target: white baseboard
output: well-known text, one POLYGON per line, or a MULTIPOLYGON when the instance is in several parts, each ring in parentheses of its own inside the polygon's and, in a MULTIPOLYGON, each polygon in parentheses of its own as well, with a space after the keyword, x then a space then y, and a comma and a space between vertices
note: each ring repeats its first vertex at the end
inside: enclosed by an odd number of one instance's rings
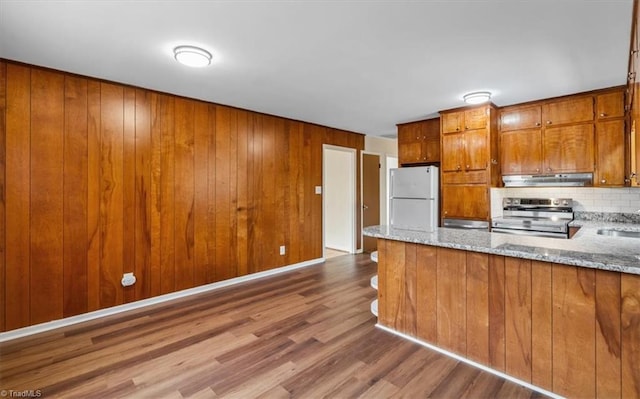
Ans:
POLYGON ((206 292, 269 276, 275 275, 324 262, 326 258, 318 258, 311 260, 302 262, 291 265, 238 277, 205 285, 179 291, 150 298, 108 308, 94 311, 75 316, 43 323, 5 332, 0 334, 0 342, 4 342, 55 329, 99 318, 172 300, 206 292))
POLYGON ((456 354, 448 351, 405 334, 401 333, 390 328, 377 323, 376 327, 388 332, 438 352, 442 354, 480 369, 525 387, 534 391, 538 392, 555 399, 565 399, 563 397, 539 387, 511 376, 490 368, 482 364, 478 363, 456 354))

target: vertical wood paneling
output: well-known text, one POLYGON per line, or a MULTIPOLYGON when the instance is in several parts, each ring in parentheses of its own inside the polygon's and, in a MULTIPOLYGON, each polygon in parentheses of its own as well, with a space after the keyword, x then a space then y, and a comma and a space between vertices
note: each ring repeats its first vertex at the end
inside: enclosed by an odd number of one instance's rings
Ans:
POLYGON ((124 105, 124 89, 120 86, 105 83, 101 85, 101 156, 100 169, 101 173, 100 206, 101 261, 100 266, 100 304, 101 308, 123 304, 123 291, 120 281, 122 277, 123 265, 123 232, 124 228, 123 211, 123 149, 124 105))
POLYGON ((622 398, 635 398, 640 397, 640 361, 640 276, 626 274, 622 274, 621 279, 621 306, 622 310, 621 315, 622 359, 622 398))
MULTIPOLYGON (((136 90, 127 86, 124 90, 123 101, 123 142, 122 175, 122 192, 123 196, 122 211, 123 219, 129 222, 129 226, 123 228, 122 242, 123 250, 121 273, 135 273, 135 242, 137 226, 136 225, 136 207, 135 209, 136 197, 135 189, 136 169, 135 145, 136 113, 136 90)), ((128 303, 136 300, 135 286, 122 287, 123 295, 123 302, 128 303)))
POLYGON ((217 126, 216 123, 218 108, 213 105, 208 105, 208 111, 209 131, 208 140, 209 144, 207 165, 208 171, 207 220, 207 234, 206 238, 207 244, 207 250, 209 263, 206 275, 208 284, 217 280, 216 267, 217 263, 216 256, 216 252, 218 239, 216 235, 216 149, 217 126))
POLYGON ((63 206, 64 204, 63 237, 64 252, 63 256, 64 266, 63 271, 64 285, 63 292, 64 298, 63 316, 67 317, 84 313, 88 311, 88 289, 87 280, 88 272, 87 209, 88 157, 88 85, 85 79, 67 76, 65 80, 64 119, 64 157, 63 161, 64 191, 63 206))
POLYGON ((489 260, 490 261, 489 270, 489 349, 490 363, 491 367, 502 372, 506 370, 505 337, 505 258, 502 256, 492 255, 489 260))
POLYGON ((310 192, 311 198, 310 202, 312 206, 311 211, 311 217, 312 233, 310 242, 312 246, 311 258, 321 258, 323 254, 322 222, 323 218, 322 201, 322 195, 315 194, 315 186, 322 186, 322 157, 323 151, 322 146, 324 135, 326 128, 314 125, 310 125, 313 127, 311 134, 311 162, 312 168, 310 178, 312 182, 312 187, 310 192))
POLYGON ((490 360, 489 351, 489 279, 488 271, 489 269, 489 256, 486 254, 467 252, 467 267, 466 296, 466 335, 467 357, 483 364, 488 364, 490 360))
POLYGON ((532 331, 531 352, 532 359, 531 382, 535 385, 549 390, 553 389, 552 378, 553 373, 552 362, 553 357, 552 348, 552 298, 551 294, 552 278, 551 272, 552 264, 545 262, 532 261, 531 270, 532 291, 531 326, 532 331))
POLYGON ((161 141, 161 165, 160 188, 160 279, 161 293, 169 293, 175 289, 175 131, 174 127, 175 121, 175 98, 161 94, 159 101, 161 111, 159 125, 161 141))
POLYGON ((135 259, 134 268, 137 282, 134 286, 136 299, 150 298, 151 294, 151 175, 151 101, 149 92, 137 88, 135 99, 135 198, 134 202, 135 214, 135 259))
POLYGON ((385 290, 385 325, 401 332, 405 332, 403 321, 405 310, 405 298, 404 293, 405 281, 405 246, 404 242, 388 240, 386 244, 386 253, 387 261, 385 267, 385 278, 386 283, 385 290))
POLYGON ((249 171, 251 170, 249 166, 249 140, 251 131, 251 127, 250 123, 251 119, 247 112, 239 110, 237 114, 237 200, 236 208, 237 216, 237 238, 236 253, 237 275, 240 276, 248 274, 248 258, 249 236, 248 228, 249 212, 249 171))
MULTIPOLYGON (((0 214, 6 244, 0 250, 5 263, 0 263, 2 308, 0 330, 12 329, 116 305, 254 272, 322 257, 322 195, 315 194, 315 186, 322 186, 322 144, 327 143, 363 150, 363 135, 207 103, 38 68, 0 62, 0 85, 6 89, 6 104, 0 140, 5 145, 0 158, 1 177, 0 214), (119 283, 124 272, 134 272, 138 283, 125 289, 119 283), (286 245, 286 255, 279 256, 279 245, 286 245)), ((412 304, 418 293, 410 289, 404 291, 412 304)), ((0 90, 0 107, 5 96, 0 90)))
POLYGON ((437 287, 437 252, 435 247, 417 245, 417 252, 416 277, 417 280, 416 289, 416 311, 417 337, 425 341, 432 343, 436 343, 437 337, 437 297, 436 293, 437 287))
POLYGON ((285 121, 281 118, 275 118, 274 133, 274 150, 273 154, 274 164, 274 191, 273 195, 275 200, 274 207, 274 216, 275 220, 273 225, 275 229, 273 248, 275 253, 274 258, 276 261, 274 266, 280 267, 287 264, 286 247, 288 247, 287 242, 286 225, 285 202, 287 198, 286 194, 289 189, 289 182, 287 178, 287 164, 284 160, 288 152, 286 137, 287 134, 285 121), (285 247, 285 255, 280 255, 279 249, 283 244, 285 247))
POLYGON ((210 256, 209 247, 214 244, 211 240, 211 227, 214 223, 209 212, 209 149, 215 128, 213 124, 214 120, 209 117, 209 105, 200 102, 195 105, 194 150, 194 176, 195 180, 194 203, 194 236, 198 238, 194 243, 194 285, 202 285, 214 281, 214 263, 210 256))
POLYGON ((437 345, 462 355, 467 354, 466 336, 466 252, 454 249, 438 248, 437 255, 437 345))
POLYGON ((11 266, 6 268, 5 275, 6 287, 5 291, 6 299, 6 329, 10 330, 30 325, 29 289, 30 269, 30 252, 29 248, 30 236, 30 149, 31 141, 30 137, 31 125, 30 115, 31 101, 30 94, 31 78, 30 69, 8 63, 7 72, 6 151, 6 233, 10 232, 6 237, 6 264, 11 266))
POLYGON ((175 290, 182 290, 194 286, 194 208, 195 204, 194 193, 195 186, 194 155, 195 101, 178 98, 175 101, 175 181, 174 185, 175 213, 175 290))
POLYGON ((377 270, 378 282, 377 298, 378 300, 378 321, 381 325, 390 326, 390 318, 387 311, 387 263, 388 257, 387 248, 388 240, 381 239, 377 239, 378 257, 378 272, 377 270))
POLYGON ((6 250, 6 214, 5 210, 6 200, 6 184, 5 175, 6 165, 5 161, 6 153, 6 146, 5 142, 6 136, 6 63, 0 60, 0 331, 5 331, 5 326, 6 296, 5 298, 6 284, 5 276, 6 268, 5 258, 6 250))
POLYGON ((508 258, 505 261, 505 349, 506 360, 505 364, 507 373, 528 382, 531 381, 531 293, 531 261, 522 259, 508 258))
POLYGON ((99 82, 89 80, 88 85, 88 117, 87 160, 88 166, 87 191, 87 239, 88 247, 87 262, 88 266, 87 277, 88 311, 100 309, 100 290, 101 240, 100 214, 101 190, 101 86, 99 82))
POLYGON ((64 291, 63 272, 63 163, 64 121, 64 78, 62 74, 40 70, 33 70, 31 78, 31 161, 30 165, 31 181, 30 192, 31 217, 30 236, 30 293, 31 323, 39 323, 63 317, 63 295, 64 291))
POLYGON ((595 274, 596 333, 596 394, 597 398, 621 398, 621 288, 621 274, 616 272, 610 272, 596 269, 595 274))
POLYGON ((215 203, 216 225, 216 280, 222 280, 230 278, 235 275, 233 268, 230 243, 231 241, 231 227, 232 223, 231 218, 230 208, 232 200, 232 194, 229 180, 230 176, 231 160, 230 147, 232 131, 235 127, 235 120, 236 114, 231 108, 219 106, 216 111, 216 148, 215 157, 216 169, 215 180, 216 190, 215 203))
POLYGON ((553 391, 561 395, 567 395, 575 397, 596 397, 595 340, 595 270, 567 266, 554 268, 552 273, 553 285, 553 391))
POLYGON ((151 154, 150 165, 151 169, 150 194, 150 228, 151 234, 150 238, 151 242, 150 255, 150 295, 155 296, 160 295, 162 291, 161 281, 162 273, 161 261, 162 257, 161 250, 162 210, 162 175, 163 171, 162 160, 162 154, 163 150, 162 141, 162 132, 166 109, 166 102, 165 97, 159 94, 151 93, 151 117, 150 136, 151 154))
POLYGON ((302 245, 296 245, 304 241, 304 178, 303 169, 299 166, 302 162, 303 137, 302 124, 296 121, 289 121, 287 125, 288 131, 289 145, 288 160, 287 164, 288 172, 288 180, 290 184, 288 204, 286 208, 290 213, 288 218, 289 222, 288 230, 289 234, 288 253, 288 259, 290 264, 294 259, 302 259, 302 245))
POLYGON ((403 328, 405 333, 412 336, 417 336, 417 316, 416 312, 417 300, 417 244, 405 243, 405 271, 403 292, 404 300, 404 313, 402 319, 403 328))

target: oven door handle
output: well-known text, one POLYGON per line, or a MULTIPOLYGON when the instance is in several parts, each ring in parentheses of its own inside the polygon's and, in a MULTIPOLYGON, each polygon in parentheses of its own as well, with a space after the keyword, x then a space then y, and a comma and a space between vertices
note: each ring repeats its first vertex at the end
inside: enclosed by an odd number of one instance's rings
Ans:
POLYGON ((517 235, 536 236, 541 237, 564 238, 568 238, 568 235, 564 233, 558 233, 546 232, 527 230, 507 229, 497 228, 492 228, 490 232, 503 233, 517 235))

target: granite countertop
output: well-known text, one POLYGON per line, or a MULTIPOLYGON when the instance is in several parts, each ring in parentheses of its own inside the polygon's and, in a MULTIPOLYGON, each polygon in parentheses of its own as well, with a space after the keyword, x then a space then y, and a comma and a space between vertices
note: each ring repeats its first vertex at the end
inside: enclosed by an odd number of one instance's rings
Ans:
POLYGON ((482 231, 445 228, 438 228, 435 232, 429 233, 398 229, 387 226, 372 226, 364 228, 364 235, 374 237, 435 246, 536 260, 640 275, 640 238, 614 237, 598 235, 596 230, 603 228, 640 231, 640 225, 635 223, 617 223, 600 221, 574 220, 570 225, 581 229, 570 239, 564 239, 515 235, 482 231))

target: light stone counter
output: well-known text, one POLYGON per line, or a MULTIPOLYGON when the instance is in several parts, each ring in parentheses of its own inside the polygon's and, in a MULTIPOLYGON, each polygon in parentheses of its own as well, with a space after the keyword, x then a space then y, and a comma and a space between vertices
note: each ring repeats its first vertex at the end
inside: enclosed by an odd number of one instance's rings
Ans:
POLYGON ((364 228, 364 235, 379 238, 442 247, 557 263, 626 273, 640 275, 640 238, 614 237, 597 235, 598 228, 609 228, 625 230, 640 230, 640 225, 631 223, 595 222, 575 219, 570 226, 581 227, 572 239, 565 239, 525 236, 470 230, 439 228, 434 233, 428 233, 392 228, 388 226, 372 226, 364 228))

